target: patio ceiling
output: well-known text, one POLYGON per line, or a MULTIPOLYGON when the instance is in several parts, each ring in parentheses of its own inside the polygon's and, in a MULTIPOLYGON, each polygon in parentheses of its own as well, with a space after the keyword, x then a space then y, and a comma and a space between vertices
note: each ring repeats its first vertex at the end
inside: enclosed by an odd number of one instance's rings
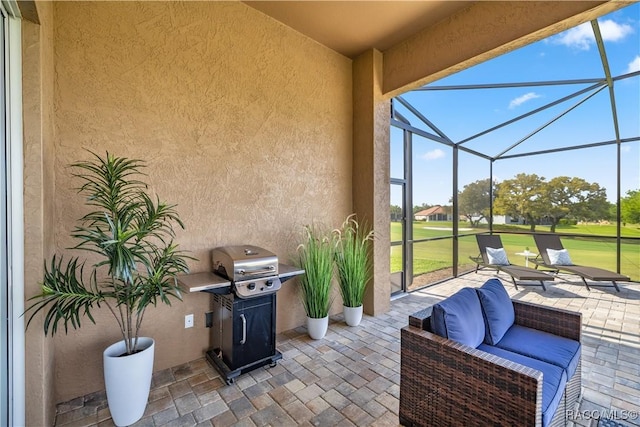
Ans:
POLYGON ((244 1, 247 5, 260 11, 328 47, 350 58, 354 58, 368 49, 373 48, 383 51, 418 32, 425 29, 467 7, 474 2, 470 1, 244 1))

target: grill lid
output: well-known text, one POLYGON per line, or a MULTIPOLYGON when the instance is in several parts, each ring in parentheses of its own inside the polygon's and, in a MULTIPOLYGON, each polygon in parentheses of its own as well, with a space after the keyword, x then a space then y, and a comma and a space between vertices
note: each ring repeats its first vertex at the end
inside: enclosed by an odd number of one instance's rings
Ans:
POLYGON ((215 272, 233 281, 242 281, 251 279, 278 275, 278 259, 275 254, 263 248, 251 245, 239 245, 235 246, 229 246, 214 248, 211 253, 213 268, 215 272))

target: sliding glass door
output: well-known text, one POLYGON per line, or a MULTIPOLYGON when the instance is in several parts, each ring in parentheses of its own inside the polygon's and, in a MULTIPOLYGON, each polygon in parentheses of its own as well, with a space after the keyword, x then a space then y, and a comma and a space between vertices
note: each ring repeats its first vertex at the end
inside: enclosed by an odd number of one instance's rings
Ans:
POLYGON ((6 97, 5 88, 5 38, 6 18, 4 11, 0 10, 1 15, 0 24, 0 33, 2 37, 0 44, 0 75, 0 95, 3 102, 0 102, 0 144, 2 148, 0 152, 0 205, 0 341, 0 425, 9 425, 9 353, 11 346, 9 323, 9 305, 10 301, 9 294, 8 265, 7 266, 9 244, 8 235, 8 205, 7 201, 9 165, 7 160, 8 146, 5 101, 6 97))

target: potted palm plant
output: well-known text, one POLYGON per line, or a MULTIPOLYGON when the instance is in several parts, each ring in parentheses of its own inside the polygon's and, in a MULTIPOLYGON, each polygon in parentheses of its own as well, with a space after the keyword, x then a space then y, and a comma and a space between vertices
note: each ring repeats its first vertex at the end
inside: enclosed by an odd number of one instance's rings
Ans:
POLYGON ((366 224, 359 225, 354 213, 348 216, 342 225, 341 229, 335 230, 337 236, 336 245, 335 260, 337 267, 339 287, 343 302, 343 312, 346 323, 350 326, 358 326, 362 318, 364 293, 372 275, 372 269, 370 248, 374 237, 374 230, 369 230, 366 224))
POLYGON ((304 229, 304 242, 297 247, 297 265, 306 271, 300 280, 302 302, 307 316, 307 329, 311 339, 320 339, 324 337, 328 328, 329 311, 332 304, 331 290, 334 268, 333 262, 335 247, 331 234, 324 231, 319 225, 306 225, 304 229))
POLYGON ((153 369, 154 339, 139 336, 146 308, 159 302, 170 305, 172 298, 181 299, 176 274, 188 272, 186 260, 191 259, 173 243, 175 225, 185 228, 174 207, 146 194, 147 185, 136 178, 144 166, 143 161, 117 157, 106 153, 105 158, 92 153, 93 159, 72 164, 74 176, 83 181, 77 192, 87 197, 85 203, 92 210, 79 220, 79 224, 71 234, 78 242, 74 249, 88 251, 98 257, 98 261, 89 268, 77 257, 66 260, 54 255, 49 264, 45 263, 45 271, 40 294, 29 299, 35 301, 26 311, 31 313, 27 327, 37 313, 44 311, 44 334, 55 334, 61 324, 67 334, 70 325, 75 329, 80 328, 83 316, 95 323, 92 311, 105 305, 114 316, 123 340, 110 346, 103 352, 105 382, 108 402, 113 421, 117 426, 130 425, 142 417, 147 403, 153 369))

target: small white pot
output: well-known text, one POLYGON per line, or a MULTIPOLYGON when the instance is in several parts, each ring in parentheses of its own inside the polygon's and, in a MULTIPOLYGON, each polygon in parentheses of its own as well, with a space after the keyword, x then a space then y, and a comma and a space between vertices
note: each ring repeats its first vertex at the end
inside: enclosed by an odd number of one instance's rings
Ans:
POLYGON ((120 356, 126 352, 125 340, 121 341, 110 346, 104 351, 103 356, 105 383, 108 403, 113 422, 117 426, 127 426, 133 424, 143 416, 149 397, 152 376, 155 344, 153 339, 141 336, 138 341, 139 352, 128 356, 120 356))
POLYGON ((329 317, 327 316, 322 318, 313 318, 307 317, 307 327, 308 333, 311 338, 315 340, 321 339, 325 336, 328 329, 329 317))
POLYGON ((363 310, 363 306, 361 305, 357 307, 351 307, 343 306, 343 313, 345 321, 348 326, 358 326, 362 320, 363 310))

